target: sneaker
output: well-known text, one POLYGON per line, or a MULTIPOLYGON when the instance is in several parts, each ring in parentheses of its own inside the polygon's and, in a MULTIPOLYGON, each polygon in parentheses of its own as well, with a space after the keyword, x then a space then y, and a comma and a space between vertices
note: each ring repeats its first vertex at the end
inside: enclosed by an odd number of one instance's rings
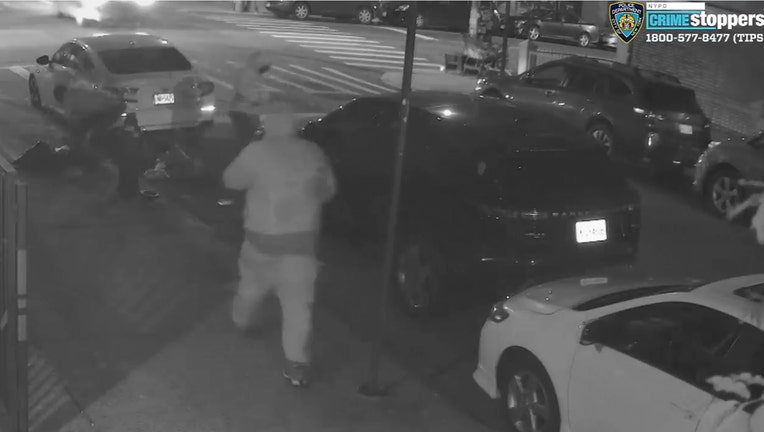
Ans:
POLYGON ((306 387, 309 383, 309 379, 310 365, 306 363, 290 362, 283 368, 283 377, 289 381, 291 385, 298 387, 306 387))

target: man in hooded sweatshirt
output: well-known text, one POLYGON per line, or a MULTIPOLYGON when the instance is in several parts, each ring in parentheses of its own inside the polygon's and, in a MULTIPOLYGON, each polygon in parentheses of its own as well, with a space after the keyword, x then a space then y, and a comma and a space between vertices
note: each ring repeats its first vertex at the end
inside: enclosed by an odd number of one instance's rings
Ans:
POLYGON ((223 181, 228 188, 245 192, 244 224, 245 236, 240 252, 239 263, 240 279, 232 310, 233 321, 240 328, 247 329, 253 325, 259 308, 267 294, 274 291, 281 303, 283 321, 282 341, 286 362, 283 372, 284 377, 295 386, 306 386, 309 380, 310 364, 309 342, 312 326, 312 307, 314 299, 314 287, 319 265, 316 256, 316 244, 319 236, 322 205, 333 197, 336 191, 335 178, 327 159, 318 146, 299 137, 295 117, 288 113, 268 117, 265 122, 268 133, 262 140, 251 142, 223 173, 223 181))
MULTIPOLYGON (((270 70, 270 64, 263 57, 260 52, 253 52, 248 58, 238 77, 234 90, 234 94, 229 111, 229 115, 239 146, 243 147, 247 146, 249 142, 262 136, 263 132, 261 117, 263 104, 269 99, 269 94, 265 89, 262 82, 263 75, 270 70)), ((227 206, 233 204, 232 194, 225 194, 218 201, 219 206, 227 206)))

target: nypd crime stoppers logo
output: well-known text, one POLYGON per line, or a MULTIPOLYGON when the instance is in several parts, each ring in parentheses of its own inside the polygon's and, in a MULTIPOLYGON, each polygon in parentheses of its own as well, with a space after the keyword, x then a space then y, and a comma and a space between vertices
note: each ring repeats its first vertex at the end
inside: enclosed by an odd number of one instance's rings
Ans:
POLYGON ((611 26, 616 35, 626 44, 630 43, 637 35, 643 26, 645 14, 645 4, 634 2, 617 2, 609 5, 609 14, 611 26))

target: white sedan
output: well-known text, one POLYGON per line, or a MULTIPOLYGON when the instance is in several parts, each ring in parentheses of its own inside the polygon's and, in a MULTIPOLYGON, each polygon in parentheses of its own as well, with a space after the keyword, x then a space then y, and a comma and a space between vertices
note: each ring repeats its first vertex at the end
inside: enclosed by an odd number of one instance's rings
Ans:
POLYGON ((65 118, 69 115, 63 107, 63 96, 70 88, 75 88, 87 96, 91 93, 94 104, 105 89, 123 98, 127 104, 127 113, 136 113, 139 124, 144 131, 201 129, 212 122, 215 109, 214 85, 202 75, 195 71, 190 61, 176 48, 163 38, 143 33, 107 34, 78 38, 66 43, 50 57, 46 55, 37 58, 37 66, 29 76, 29 94, 31 103, 34 107, 51 111, 65 118))
POLYGON ((478 385, 493 398, 501 400, 511 431, 588 432, 604 431, 635 432, 656 431, 689 432, 697 430, 701 418, 711 404, 730 396, 715 392, 708 380, 712 376, 746 372, 764 375, 764 273, 713 282, 638 280, 623 276, 580 279, 565 279, 535 286, 494 306, 482 330, 478 366, 473 376, 478 385))

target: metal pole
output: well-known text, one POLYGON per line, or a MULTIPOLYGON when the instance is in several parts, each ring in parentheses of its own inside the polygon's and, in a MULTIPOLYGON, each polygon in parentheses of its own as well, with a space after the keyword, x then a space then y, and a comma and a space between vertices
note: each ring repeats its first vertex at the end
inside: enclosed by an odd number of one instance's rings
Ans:
POLYGON ((504 29, 502 39, 502 46, 501 71, 506 73, 507 60, 508 52, 508 40, 510 33, 509 11, 506 7, 503 22, 504 20, 504 29))
POLYGON ((17 361, 18 415, 18 428, 20 432, 28 432, 28 378, 27 307, 27 277, 28 273, 27 260, 27 185, 19 181, 16 185, 16 205, 17 223, 16 227, 17 249, 17 269, 16 274, 17 284, 16 288, 17 294, 17 317, 18 321, 17 336, 17 361))
POLYGON ((19 391, 17 378, 19 369, 18 360, 18 342, 16 337, 18 330, 16 288, 17 284, 17 260, 16 228, 18 223, 17 219, 18 215, 16 199, 17 178, 14 172, 6 170, 4 176, 3 192, 4 218, 4 264, 6 280, 5 291, 5 304, 8 317, 5 337, 8 344, 4 353, 7 361, 6 365, 8 369, 3 373, 10 373, 6 382, 7 386, 7 406, 10 419, 11 432, 21 432, 19 428, 19 391))
POLYGON ((416 31, 416 17, 418 13, 418 6, 416 0, 410 4, 408 12, 408 19, 401 91, 401 108, 399 114, 399 131, 395 162, 391 203, 388 219, 382 288, 380 295, 379 312, 375 339, 372 346, 367 381, 359 388, 359 392, 366 396, 382 396, 386 395, 386 389, 381 388, 379 381, 380 360, 387 319, 387 313, 395 253, 396 243, 395 245, 403 173, 405 150, 406 149, 409 111, 409 97, 411 89, 416 31))

